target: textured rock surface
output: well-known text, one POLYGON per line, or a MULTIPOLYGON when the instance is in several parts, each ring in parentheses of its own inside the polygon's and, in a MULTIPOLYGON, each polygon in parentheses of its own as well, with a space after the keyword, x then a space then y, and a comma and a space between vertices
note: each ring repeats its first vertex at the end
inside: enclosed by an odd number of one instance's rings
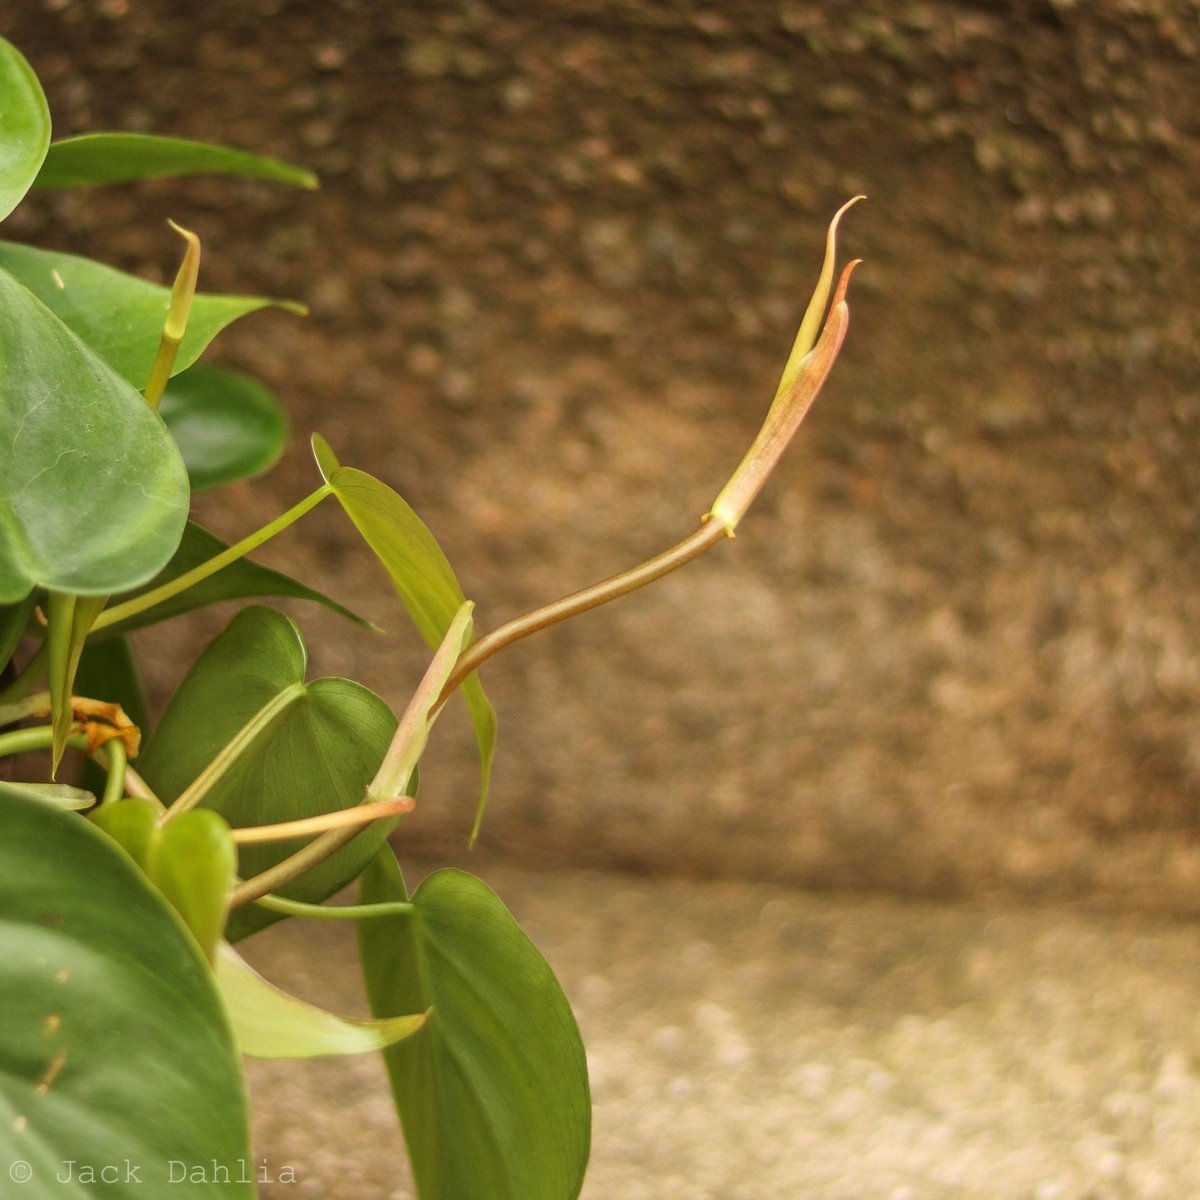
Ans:
MULTIPOLYGON (((588 1045, 595 1104, 594 1152, 583 1200, 759 1200, 763 1197, 838 1200, 1171 1200, 1200 1194, 1200 1096, 1196 1020, 1200 956, 1193 930, 1144 918, 1101 919, 1061 910, 1026 911, 805 897, 778 887, 634 880, 591 873, 494 871, 487 874, 562 974, 588 1045)), ((277 1178, 292 1166, 297 1182, 263 1189, 264 1200, 410 1200, 385 1079, 374 1059, 253 1064, 258 1116, 257 1151, 277 1178)), ((282 926, 252 945, 261 968, 275 981, 301 981, 311 995, 351 1012, 359 1002, 352 931, 282 926)))
MULTIPOLYGON (((1194 0, 1023 0, 1015 5, 755 2, 352 3, 29 0, 4 20, 45 78, 62 133, 116 125, 222 138, 313 164, 326 182, 316 197, 205 181, 43 201, 12 234, 91 249, 151 274, 168 270, 176 250, 163 218, 191 221, 205 237, 207 286, 298 295, 313 306, 311 322, 259 317, 225 341, 225 360, 262 369, 293 407, 299 432, 319 426, 347 460, 386 476, 424 513, 451 553, 486 626, 655 551, 692 528, 757 425, 812 280, 824 220, 849 193, 872 194, 846 225, 846 250, 861 257, 848 350, 802 441, 734 544, 662 588, 515 649, 486 672, 504 727, 487 839, 523 857, 927 894, 1081 896, 1194 913, 1200 905, 1197 500, 1200 385, 1196 376, 1200 29, 1194 0)), ((383 582, 332 514, 317 515, 309 545, 292 538, 269 557, 303 573, 330 572, 334 589, 395 628, 403 624, 383 582)), ((355 671, 399 705, 423 659, 411 640, 369 641, 304 613, 322 670, 355 671)), ((428 849, 459 842, 469 824, 474 787, 467 739, 442 733, 411 835, 428 849)), ((279 472, 209 519, 231 534, 275 513, 315 479, 300 449, 279 472)))

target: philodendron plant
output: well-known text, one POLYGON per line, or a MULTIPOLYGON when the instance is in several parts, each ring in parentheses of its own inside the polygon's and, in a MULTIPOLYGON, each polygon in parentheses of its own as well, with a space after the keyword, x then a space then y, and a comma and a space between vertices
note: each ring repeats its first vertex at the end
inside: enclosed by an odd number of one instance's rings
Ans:
MULTIPOLYGON (((199 362, 210 341, 230 322, 280 301, 196 292, 200 242, 182 228, 183 261, 171 290, 69 254, 0 241, 0 871, 0 1193, 26 1198, 253 1197, 259 1176, 249 1141, 243 1056, 290 1057, 383 1052, 420 1200, 570 1200, 580 1192, 591 1136, 586 1057, 569 1006, 549 966, 492 890, 466 872, 439 870, 409 894, 388 840, 415 803, 418 763, 434 720, 453 693, 463 694, 483 764, 474 828, 482 817, 496 724, 476 668, 518 638, 653 581, 731 535, 829 373, 846 331, 848 266, 832 288, 837 214, 830 226, 822 272, 762 430, 696 532, 658 557, 474 639, 471 605, 428 528, 388 484, 340 461, 315 435, 316 489, 270 523, 229 546, 188 519, 191 492, 259 474, 278 456, 285 428, 276 400, 258 381, 199 362), (199 656, 156 723, 148 715, 129 632, 216 601, 285 597, 315 602, 366 625, 337 601, 246 556, 325 502, 339 506, 387 574, 432 656, 425 676, 397 719, 388 701, 347 678, 308 679, 301 631, 274 607, 249 604, 199 656), (252 971, 234 945, 285 918, 355 921, 370 1019, 346 1019, 299 1001, 252 971), (327 902, 354 883, 354 902, 327 902)), ((0 220, 33 189, 110 185, 150 177, 216 173, 315 187, 308 172, 261 156, 178 139, 104 133, 52 142, 49 110, 34 72, 14 47, 0 40, 0 220)))

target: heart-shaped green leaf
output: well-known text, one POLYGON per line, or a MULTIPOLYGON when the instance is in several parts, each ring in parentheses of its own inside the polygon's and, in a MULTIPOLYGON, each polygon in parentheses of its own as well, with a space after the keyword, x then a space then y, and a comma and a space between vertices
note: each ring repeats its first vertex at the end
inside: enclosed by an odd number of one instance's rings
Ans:
POLYGON ((189 500, 186 473, 176 445, 158 414, 22 285, 0 269, 0 604, 20 600, 36 585, 67 593, 100 595, 133 588, 160 571, 179 543, 189 500))
POLYGON ((236 854, 227 823, 216 812, 201 810, 184 813, 160 825, 158 806, 145 799, 125 799, 99 807, 90 819, 125 849, 176 910, 208 958, 213 961, 224 927, 236 870, 236 854))
POLYGON ((278 401, 267 387, 251 377, 198 364, 171 379, 158 408, 180 447, 193 492, 219 486, 262 474, 275 464, 283 450, 288 425, 278 401))
MULTIPOLYGON (((387 572, 422 637, 433 650, 440 645, 466 598, 443 551, 423 521, 392 488, 362 471, 340 465, 327 442, 318 435, 313 438, 314 453, 322 474, 351 520, 387 572)), ((462 686, 480 751, 482 785, 474 826, 477 833, 487 795, 496 737, 496 714, 476 674, 472 674, 462 686)))
POLYGON ((217 979, 243 1054, 265 1058, 305 1058, 329 1055, 347 1055, 379 1050, 414 1034, 426 1021, 425 1013, 373 1020, 341 1017, 305 1002, 275 987, 250 967, 227 942, 219 947, 216 967, 217 979))
MULTIPOLYGON (((411 913, 359 921, 360 952, 372 1010, 378 1018, 433 1007, 428 1023, 417 1035, 383 1052, 421 1200, 479 1200, 483 1180, 488 1200, 574 1200, 581 1187, 590 1147, 590 1102, 585 1054, 571 1009, 548 964, 494 893, 475 877, 451 869, 433 874, 414 894, 411 913)), ((408 898, 393 854, 385 846, 362 877, 362 903, 401 902, 408 898)))
POLYGON ((26 60, 8 41, 0 38, 0 221, 9 215, 33 184, 45 157, 50 140, 51 119, 43 92, 35 74, 26 60))
POLYGON ((172 908, 110 839, 78 816, 22 799, 0 801, 0 1036, 0 1158, 5 1170, 4 1194, 37 1200, 138 1200, 185 1190, 188 1200, 253 1200, 254 1185, 243 1181, 242 1165, 250 1159, 247 1104, 239 1055, 210 969, 172 908), (181 1189, 172 1185, 172 1163, 205 1168, 205 1176, 181 1189), (100 1168, 121 1164, 117 1179, 100 1184, 100 1168), (10 1164, 26 1164, 27 1178, 9 1173, 10 1164))
MULTIPOLYGON (((146 386, 159 345, 171 295, 171 290, 82 257, 0 241, 0 266, 34 294, 135 389, 146 386)), ((221 330, 242 316, 271 306, 303 313, 302 305, 267 298, 197 293, 193 301, 173 369, 176 374, 191 366, 221 330)))
POLYGON ((317 177, 310 171, 270 157, 203 142, 162 136, 126 133, 97 133, 63 139, 51 144, 45 162, 33 185, 38 188, 107 185, 152 178, 216 174, 263 180, 311 189, 318 187, 317 177))
MULTIPOLYGON (((163 802, 172 803, 248 725, 254 731, 242 750, 202 798, 203 806, 217 811, 235 828, 264 825, 341 810, 360 803, 396 729, 396 719, 383 701, 358 683, 330 677, 305 684, 306 652, 296 625, 277 611, 257 606, 243 610, 201 655, 173 698, 139 764, 139 770, 163 802)), ((320 903, 355 878, 376 851, 394 822, 381 820, 368 827, 346 847, 280 891, 284 897, 320 903)), ((240 850, 239 873, 246 879, 285 859, 305 842, 294 838, 287 841, 246 845, 240 850)), ((254 905, 232 913, 228 936, 235 939, 278 920, 278 915, 254 905)))
MULTIPOLYGON (((330 598, 281 573, 241 558, 181 593, 133 616, 110 625, 103 625, 104 613, 101 619, 102 627, 92 637, 98 640, 163 621, 204 606, 222 601, 267 596, 285 597, 318 603, 359 625, 369 626, 369 622, 330 598)), ((190 521, 185 528, 182 540, 170 561, 156 577, 141 588, 112 599, 112 605, 146 593, 210 560, 228 548, 227 543, 190 521)))

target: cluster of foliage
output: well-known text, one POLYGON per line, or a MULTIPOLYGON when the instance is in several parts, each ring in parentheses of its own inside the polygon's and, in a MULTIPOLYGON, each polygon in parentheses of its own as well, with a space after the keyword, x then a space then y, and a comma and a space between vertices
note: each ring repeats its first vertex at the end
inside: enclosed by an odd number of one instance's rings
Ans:
MULTIPOLYGON (((184 261, 170 290, 70 254, 0 241, 0 765, 46 763, 38 779, 0 782, 0 1164, 28 1198, 157 1195, 252 1197, 256 1193, 242 1056, 297 1057, 382 1051, 421 1200, 570 1200, 580 1191, 591 1135, 585 1055, 570 1008, 549 966, 492 890, 469 873, 438 870, 410 895, 387 839, 414 803, 419 761, 432 723, 451 694, 462 692, 479 746, 483 779, 475 826, 482 815, 496 722, 475 670, 488 655, 522 636, 661 576, 731 534, 828 373, 846 332, 845 271, 830 305, 835 219, 820 280, 764 428, 697 533, 654 560, 473 640, 471 606, 428 528, 388 484, 340 462, 322 438, 312 439, 320 486, 277 519, 230 546, 188 519, 191 494, 261 473, 278 457, 286 428, 276 400, 259 381, 197 361, 221 328, 277 300, 197 293, 199 241, 184 229, 184 261), (399 719, 382 698, 347 678, 308 679, 301 631, 276 608, 245 606, 199 656, 156 722, 148 714, 129 633, 217 601, 299 597, 366 624, 335 600, 245 556, 325 500, 338 504, 385 571, 433 658, 399 719), (340 1017, 298 1000, 261 978, 233 948, 241 940, 286 917, 355 921, 371 1020, 340 1017), (325 903, 357 880, 356 904, 325 903), (57 778, 62 765, 82 767, 70 785, 57 778)), ((217 173, 315 187, 310 174, 280 161, 196 142, 142 135, 96 134, 52 142, 48 104, 32 68, 14 47, 0 39, 0 220, 33 189, 110 185, 152 177, 217 173)))

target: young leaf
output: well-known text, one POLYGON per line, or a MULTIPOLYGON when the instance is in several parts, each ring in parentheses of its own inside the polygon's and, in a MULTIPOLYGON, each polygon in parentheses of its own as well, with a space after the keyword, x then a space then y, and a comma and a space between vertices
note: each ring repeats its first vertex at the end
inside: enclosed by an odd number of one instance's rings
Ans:
POLYGON ((106 596, 78 596, 52 591, 48 595, 46 608, 48 657, 48 677, 54 735, 52 754, 52 772, 56 770, 63 753, 73 719, 72 700, 74 681, 85 640, 96 617, 105 605, 106 596))
POLYGON ((205 1178, 186 1185, 187 1200, 253 1200, 254 1185, 242 1181, 241 1164, 251 1159, 247 1106, 241 1061, 210 969, 174 911, 111 840, 77 816, 26 800, 0 800, 0 1041, 0 1163, 28 1164, 28 1182, 5 1183, 4 1194, 49 1200, 103 1195, 106 1200, 135 1200, 172 1194, 171 1161, 204 1166, 205 1178), (67 1163, 104 1165, 127 1158, 135 1174, 104 1185, 98 1193, 91 1185, 60 1182, 67 1163))
POLYGON ((275 987, 250 967, 227 942, 218 948, 216 975, 241 1051, 247 1055, 263 1058, 305 1058, 330 1055, 347 1055, 379 1050, 412 1035, 426 1022, 425 1013, 372 1020, 341 1017, 303 1001, 275 987))
POLYGON ((28 290, 0 269, 0 604, 22 600, 35 585, 67 593, 100 595, 135 587, 159 572, 178 544, 189 506, 186 471, 167 428, 136 391, 114 373, 28 290))
POLYGON ((31 187, 45 158, 50 140, 51 120, 43 91, 32 68, 10 42, 0 37, 0 221, 8 216, 31 187))
POLYGON ((193 492, 220 486, 261 474, 274 465, 282 453, 288 427, 281 407, 268 387, 248 376, 197 364, 172 379, 161 401, 160 412, 179 445, 193 492))
MULTIPOLYGON (((185 591, 132 617, 104 626, 93 635, 94 641, 163 621, 204 606, 222 601, 267 596, 285 597, 318 603, 359 625, 369 626, 369 622, 330 598, 281 573, 241 558, 185 591)), ((159 574, 142 587, 112 599, 113 605, 146 593, 210 560, 229 547, 226 543, 196 524, 188 522, 175 554, 159 574)))
MULTIPOLYGON (((140 772, 164 803, 173 803, 236 737, 244 738, 241 751, 203 795, 200 804, 219 813, 235 828, 265 825, 344 809, 359 804, 396 728, 396 720, 383 701, 359 684, 332 677, 305 684, 306 653, 298 630, 288 618, 270 608, 252 607, 240 612, 199 658, 173 698, 139 764, 140 772)), ((368 827, 343 849, 282 890, 284 897, 315 903, 324 900, 356 877, 377 850, 394 821, 379 821, 368 827)), ((281 861, 305 843, 300 839, 241 847, 239 873, 246 879, 281 861)), ((232 913, 228 936, 235 939, 273 922, 278 916, 253 905, 232 913)))
MULTIPOLYGON (((466 598, 447 559, 431 532, 407 503, 391 488, 364 472, 340 465, 328 444, 317 434, 313 439, 314 454, 323 475, 356 528, 386 570, 420 634, 433 650, 440 645, 466 598)), ((474 673, 462 685, 479 748, 482 782, 475 823, 476 831, 486 800, 496 736, 496 713, 474 673)))
MULTIPOLYGON (((0 266, 39 298, 99 356, 137 390, 146 386, 158 348, 172 290, 79 256, 0 241, 0 266)), ((306 310, 290 302, 266 298, 199 293, 195 296, 173 368, 176 374, 191 366, 221 330, 242 316, 271 306, 302 313, 306 310)))
MULTIPOLYGON (((415 893, 412 913, 359 922, 360 953, 372 1011, 379 1017, 432 1007, 431 1017, 420 1034, 385 1050, 384 1055, 421 1200, 477 1200, 484 1179, 489 1200, 574 1200, 581 1187, 590 1147, 590 1103, 585 1056, 571 1009, 548 964, 494 893, 475 877, 450 869, 433 874, 415 893)), ((362 902, 375 903, 408 899, 394 856, 385 846, 362 877, 362 902)))
POLYGON ((263 180, 314 190, 318 185, 317 177, 310 171, 270 157, 203 142, 177 138, 129 133, 97 133, 63 139, 52 143, 34 183, 35 188, 110 185, 151 178, 215 174, 263 180))
POLYGON ((103 805, 90 815, 90 820, 116 841, 133 859, 176 910, 209 960, 214 962, 217 945, 223 931, 236 870, 236 854, 227 823, 216 813, 207 811, 187 812, 164 824, 160 823, 161 810, 152 801, 130 798, 103 805))

